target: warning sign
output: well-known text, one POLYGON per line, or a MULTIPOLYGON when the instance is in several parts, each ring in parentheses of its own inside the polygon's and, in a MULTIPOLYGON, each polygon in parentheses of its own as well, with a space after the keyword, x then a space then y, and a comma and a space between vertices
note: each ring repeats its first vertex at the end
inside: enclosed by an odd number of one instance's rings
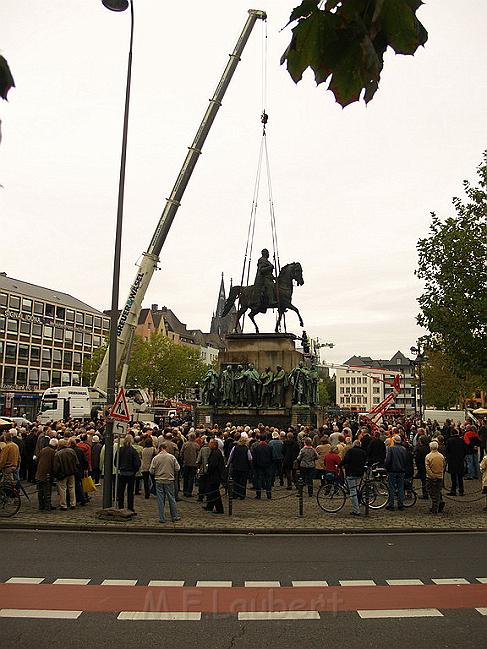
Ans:
POLYGON ((109 414, 110 417, 116 420, 120 421, 129 422, 130 418, 128 407, 123 387, 120 389, 115 402, 109 414))

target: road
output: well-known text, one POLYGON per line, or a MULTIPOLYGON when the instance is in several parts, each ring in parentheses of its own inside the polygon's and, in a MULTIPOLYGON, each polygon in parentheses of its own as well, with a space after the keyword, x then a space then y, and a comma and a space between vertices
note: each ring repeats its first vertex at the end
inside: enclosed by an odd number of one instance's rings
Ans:
POLYGON ((218 649, 258 648, 269 644, 302 649, 345 644, 347 648, 391 646, 401 647, 478 647, 484 645, 487 621, 487 563, 485 559, 486 533, 325 536, 215 536, 61 532, 2 531, 0 574, 0 635, 3 647, 30 649, 101 646, 130 648, 144 646, 180 648, 196 645, 218 649))

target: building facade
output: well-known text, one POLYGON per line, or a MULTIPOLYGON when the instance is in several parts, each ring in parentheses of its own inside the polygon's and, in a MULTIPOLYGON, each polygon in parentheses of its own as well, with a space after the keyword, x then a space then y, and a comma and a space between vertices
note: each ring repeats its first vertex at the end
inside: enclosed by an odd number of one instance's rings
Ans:
POLYGON ((49 387, 59 385, 80 385, 82 381, 81 372, 84 359, 91 356, 94 349, 101 346, 109 331, 109 320, 104 314, 70 295, 9 277, 4 273, 0 273, 0 413, 6 415, 25 415, 29 418, 35 418, 42 392, 49 387))

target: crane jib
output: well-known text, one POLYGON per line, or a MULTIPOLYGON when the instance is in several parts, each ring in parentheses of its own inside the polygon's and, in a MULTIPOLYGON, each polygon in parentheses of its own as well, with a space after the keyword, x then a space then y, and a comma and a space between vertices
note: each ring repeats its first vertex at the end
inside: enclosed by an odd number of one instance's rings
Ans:
POLYGON ((139 272, 136 277, 134 282, 131 287, 128 298, 118 321, 117 330, 117 335, 121 336, 122 331, 136 297, 141 284, 144 277, 145 273, 139 272))

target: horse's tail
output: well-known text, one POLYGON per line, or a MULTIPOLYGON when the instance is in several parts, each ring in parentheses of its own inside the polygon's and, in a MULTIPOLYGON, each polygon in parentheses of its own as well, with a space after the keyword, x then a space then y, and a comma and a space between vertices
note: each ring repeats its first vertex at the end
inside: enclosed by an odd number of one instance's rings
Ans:
POLYGON ((225 317, 229 313, 235 302, 235 301, 240 294, 242 287, 238 286, 232 286, 232 287, 221 314, 221 317, 225 317))

